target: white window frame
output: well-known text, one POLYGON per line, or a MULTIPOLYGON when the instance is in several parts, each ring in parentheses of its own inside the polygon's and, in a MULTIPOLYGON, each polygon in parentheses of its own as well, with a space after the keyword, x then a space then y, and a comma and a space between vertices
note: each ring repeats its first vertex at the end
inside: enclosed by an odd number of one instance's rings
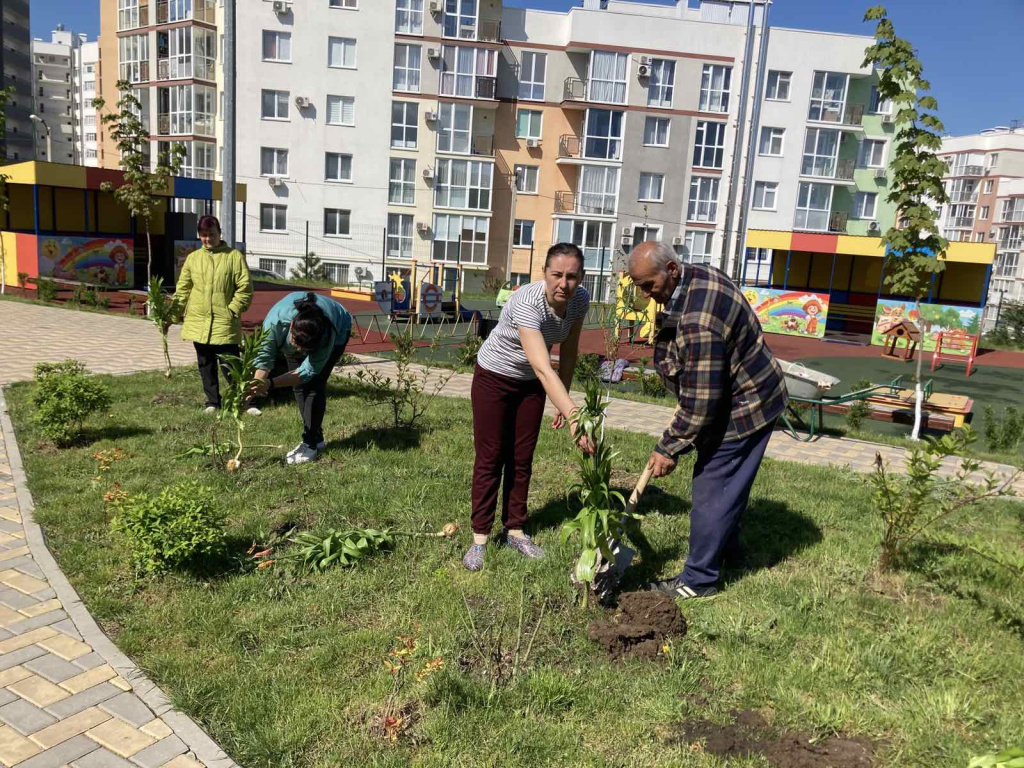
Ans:
POLYGON ((119 69, 119 78, 134 83, 145 82, 150 79, 148 70, 149 60, 149 34, 127 35, 118 39, 119 69), (143 77, 143 69, 146 70, 146 77, 143 77))
POLYGON ((703 64, 699 104, 698 108, 700 112, 721 113, 728 113, 730 97, 732 67, 724 65, 703 64))
POLYGON ((324 124, 332 126, 351 127, 355 127, 355 98, 350 96, 327 94, 327 103, 324 124), (339 104, 339 121, 335 122, 330 120, 331 110, 331 103, 336 100, 339 104), (345 122, 345 107, 346 103, 351 104, 351 122, 345 122))
POLYGON ((140 25, 139 11, 140 5, 140 0, 118 0, 117 8, 118 16, 118 31, 124 31, 138 28, 140 25))
POLYGON ((994 181, 990 179, 985 181, 984 190, 984 194, 991 194, 993 190, 994 186, 994 181))
POLYGON ((668 59, 653 59, 649 65, 648 86, 648 106, 654 107, 669 108, 673 107, 675 61, 668 59))
POLYGON ((592 108, 586 110, 582 151, 583 158, 607 160, 621 160, 622 156, 626 117, 624 111, 592 108), (607 114, 608 133, 597 133, 604 127, 595 125, 600 117, 607 114), (618 134, 613 133, 616 118, 619 124, 619 130, 618 134), (602 143, 606 144, 604 153, 598 150, 602 143))
POLYGON ((665 176, 662 173, 646 172, 641 171, 639 179, 638 202, 652 202, 661 203, 664 199, 665 176))
POLYGON ((436 144, 436 151, 455 154, 470 154, 472 149, 472 131, 474 107, 470 104, 447 102, 439 104, 436 126, 437 139, 436 144), (466 115, 465 128, 456 128, 456 117, 461 114, 466 115))
POLYGON ((994 152, 988 154, 986 158, 986 167, 990 169, 995 168, 998 163, 999 154, 998 152, 994 152))
POLYGON ((323 231, 325 237, 332 237, 351 238, 351 210, 347 209, 324 208, 323 231), (342 229, 341 225, 342 221, 346 221, 345 231, 330 231, 328 225, 333 214, 338 230, 342 229))
POLYGON ((692 162, 693 167, 722 169, 724 165, 724 158, 726 123, 722 122, 700 120, 696 124, 694 147, 692 162), (709 143, 709 138, 720 140, 715 143, 709 143))
POLYGON ((262 203, 260 205, 260 231, 270 233, 282 233, 287 232, 287 205, 262 203), (265 227, 265 214, 270 213, 273 225, 270 229, 265 227))
POLYGON ((387 250, 389 258, 411 259, 413 254, 414 219, 412 214, 387 213, 387 250))
POLYGON ((596 50, 591 52, 589 59, 588 72, 587 99, 593 102, 616 104, 626 104, 628 97, 629 54, 613 51, 600 51, 596 50), (610 78, 598 78, 594 76, 595 64, 599 57, 603 59, 611 57, 613 71, 610 78), (621 88, 621 98, 619 95, 621 88))
POLYGON ((329 0, 328 6, 330 9, 351 10, 358 10, 358 0, 329 0))
POLYGON ((353 181, 353 156, 347 153, 325 152, 325 182, 330 183, 338 183, 351 184, 353 181), (330 176, 330 167, 333 160, 337 164, 338 176, 330 176), (348 176, 343 175, 346 165, 345 158, 347 158, 348 176))
POLYGON ((284 63, 292 63, 292 58, 291 41, 292 37, 290 32, 277 30, 262 30, 262 49, 261 53, 263 62, 284 63), (268 42, 272 42, 274 51, 272 56, 268 58, 268 42), (286 42, 286 57, 281 56, 282 41, 286 42))
POLYGON ((613 240, 613 223, 608 221, 571 219, 556 219, 553 226, 553 242, 571 242, 581 248, 584 254, 584 285, 594 298, 599 297, 597 282, 600 272, 604 271, 606 278, 612 274, 611 263, 615 247, 613 240))
POLYGON ((804 231, 827 232, 830 218, 834 186, 826 183, 801 181, 799 185, 794 220, 794 229, 804 231), (822 189, 827 190, 827 201, 823 207, 811 207, 812 196, 814 192, 822 189), (810 226, 814 221, 811 216, 818 216, 823 219, 823 226, 810 226), (800 200, 806 188, 806 204, 802 206, 800 200))
POLYGON ((493 49, 453 45, 444 45, 441 50, 440 69, 440 95, 461 98, 483 98, 478 95, 480 81, 484 79, 496 80, 497 51, 493 49))
POLYGON ((713 256, 714 238, 714 230, 691 230, 686 233, 684 244, 684 254, 683 258, 686 263, 693 263, 706 264, 711 262, 713 256), (699 239, 702 243, 702 249, 699 254, 695 252, 695 244, 699 239))
POLYGON ((402 43, 396 43, 394 47, 392 88, 396 91, 414 93, 419 93, 421 88, 422 46, 416 44, 402 43), (400 87, 400 74, 404 76, 404 87, 400 87), (411 63, 414 57, 415 64, 411 63))
POLYGON ((271 89, 261 89, 261 119, 265 120, 284 121, 290 120, 289 113, 289 108, 290 92, 271 89), (269 116, 266 113, 267 100, 268 96, 274 100, 274 114, 269 116), (283 117, 282 114, 282 104, 283 106, 283 117))
POLYGON ((755 181, 753 192, 752 205, 752 210, 776 211, 778 198, 778 182, 766 181, 755 181))
POLYGON ((579 173, 576 200, 577 211, 582 214, 601 215, 616 215, 620 180, 620 168, 587 164, 580 167, 579 173), (587 191, 589 176, 598 177, 598 183, 595 190, 587 191))
POLYGON ((818 128, 810 127, 806 129, 804 146, 801 161, 800 174, 804 176, 814 176, 826 178, 834 178, 838 167, 838 158, 842 136, 838 130, 827 128, 818 128), (827 151, 829 139, 834 140, 831 151, 827 151))
POLYGON ((395 33, 419 36, 423 36, 424 0, 396 0, 395 21, 395 33))
POLYGON ((516 138, 521 139, 540 139, 542 135, 543 110, 525 109, 519 108, 516 113, 516 138), (522 116, 527 118, 527 133, 520 132, 522 116))
POLYGON ((767 73, 765 96, 765 100, 772 101, 786 102, 790 101, 790 97, 792 85, 792 72, 780 70, 771 70, 767 73))
POLYGON ((324 268, 325 274, 328 280, 337 285, 347 285, 349 276, 350 264, 342 262, 330 262, 326 261, 322 263, 324 268))
POLYGON ((535 220, 519 219, 515 219, 513 230, 513 248, 529 248, 534 244, 536 224, 535 220), (525 232, 529 232, 529 240, 524 238, 525 232))
POLYGON ((537 195, 539 184, 539 166, 535 165, 517 164, 514 167, 516 189, 517 195, 537 195))
POLYGON ((845 113, 846 102, 849 91, 849 75, 845 73, 825 71, 815 71, 813 76, 811 96, 809 102, 808 121, 821 122, 842 123, 845 113), (842 79, 842 88, 837 91, 836 87, 838 79, 842 79), (828 115, 835 113, 835 119, 830 119, 828 115), (828 88, 831 80, 832 88, 828 88))
POLYGON ((260 146, 260 173, 261 177, 270 178, 284 178, 288 176, 288 166, 289 160, 287 148, 269 147, 260 146), (269 172, 266 169, 268 162, 272 168, 269 172))
POLYGON ((391 157, 389 164, 389 184, 388 201, 390 205, 415 206, 416 162, 415 158, 401 158, 391 157))
POLYGON ((543 101, 545 96, 546 54, 541 52, 525 51, 522 54, 522 61, 520 66, 518 96, 519 100, 543 101))
POLYGON ((768 157, 782 157, 784 153, 784 142, 786 130, 783 128, 768 126, 762 126, 758 144, 758 155, 768 157), (777 151, 770 151, 777 141, 778 147, 777 151))
POLYGON ((718 200, 720 191, 720 176, 695 176, 691 177, 690 191, 687 209, 687 222, 701 222, 714 223, 717 219, 718 200))
POLYGON ((870 90, 868 112, 872 114, 887 115, 892 114, 892 105, 891 101, 881 99, 879 94, 877 85, 871 85, 870 90))
POLYGON ((472 40, 477 40, 479 3, 474 0, 444 0, 442 22, 441 26, 442 36, 447 39, 472 40), (470 7, 471 12, 467 12, 466 6, 470 7), (449 20, 454 20, 454 24, 450 24, 449 20))
POLYGON ((981 220, 988 220, 990 217, 990 206, 984 205, 979 207, 980 209, 978 218, 981 220))
POLYGON ((334 36, 328 36, 328 46, 327 65, 329 68, 346 69, 357 69, 356 46, 356 40, 353 38, 349 38, 334 36), (336 46, 340 48, 341 58, 340 63, 332 59, 333 54, 336 50, 336 46))
POLYGON ((486 217, 470 215, 435 213, 433 217, 433 232, 431 256, 432 261, 439 262, 469 264, 487 264, 488 239, 490 219, 486 217), (470 238, 464 237, 468 231, 470 238))
POLYGON ((884 168, 886 163, 886 148, 887 142, 879 139, 864 139, 861 143, 858 159, 861 167, 875 169, 880 168, 884 168))
POLYGON ((666 117, 647 115, 645 119, 643 145, 649 147, 668 148, 670 143, 671 120, 666 117), (652 124, 652 120, 654 124, 653 137, 657 141, 658 127, 662 122, 665 126, 665 132, 664 143, 649 143, 648 138, 649 134, 648 127, 652 124))
POLYGON ((285 277, 287 273, 287 260, 283 259, 263 257, 259 257, 258 264, 258 269, 270 272, 281 278, 285 277))
POLYGON ((434 182, 434 207, 476 211, 490 211, 493 179, 493 163, 489 162, 455 158, 437 158, 434 182), (463 183, 455 184, 455 177, 463 178, 463 183), (462 198, 457 200, 456 195, 462 198))
POLYGON ((390 146, 395 149, 414 149, 418 148, 419 114, 419 102, 392 101, 392 109, 390 146), (400 121, 396 120, 396 107, 400 108, 401 112, 400 121), (401 137, 396 143, 396 131, 401 132, 401 137), (413 136, 410 140, 410 131, 413 136))
POLYGON ((852 214, 852 218, 867 220, 875 220, 877 213, 877 204, 878 194, 874 192, 857 191, 855 196, 852 214), (867 206, 870 201, 870 207, 867 206))

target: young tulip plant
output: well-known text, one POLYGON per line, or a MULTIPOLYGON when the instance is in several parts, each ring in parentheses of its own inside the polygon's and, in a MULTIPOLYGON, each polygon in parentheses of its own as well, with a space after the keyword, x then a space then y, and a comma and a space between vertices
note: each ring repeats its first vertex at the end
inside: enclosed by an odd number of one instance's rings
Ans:
POLYGON ((632 559, 632 551, 619 543, 623 536, 626 519, 640 516, 627 513, 625 497, 611 486, 612 462, 617 455, 604 438, 604 421, 608 404, 603 396, 599 381, 590 381, 586 386, 584 403, 572 419, 578 433, 582 432, 589 438, 594 449, 591 455, 577 448, 577 461, 581 479, 569 489, 578 498, 582 506, 574 519, 563 524, 561 535, 563 542, 578 534, 581 541, 581 550, 571 574, 573 582, 583 585, 583 606, 587 607, 590 590, 602 595, 613 586, 606 581, 603 587, 599 586, 602 577, 620 574, 632 559))
POLYGON ((244 334, 239 356, 223 356, 228 388, 222 397, 221 409, 217 416, 219 420, 230 420, 235 424, 237 450, 233 459, 227 461, 226 467, 229 472, 234 472, 241 468, 240 458, 243 450, 242 434, 244 429, 244 418, 248 405, 252 385, 255 381, 256 359, 266 340, 267 330, 258 327, 252 334, 244 334))

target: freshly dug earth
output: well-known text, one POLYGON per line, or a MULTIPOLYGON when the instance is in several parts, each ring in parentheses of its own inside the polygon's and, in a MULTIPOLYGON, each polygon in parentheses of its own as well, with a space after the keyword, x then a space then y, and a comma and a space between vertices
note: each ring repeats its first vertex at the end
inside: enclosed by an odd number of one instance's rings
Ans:
POLYGON ((622 594, 619 599, 619 611, 609 620, 594 621, 588 628, 588 637, 602 646, 612 659, 630 657, 655 659, 666 639, 685 636, 687 629, 687 624, 674 600, 664 594, 653 592, 633 592, 622 594))
POLYGON ((773 765, 783 768, 871 768, 872 743, 864 738, 830 737, 812 745, 809 735, 785 731, 774 735, 760 715, 754 711, 732 712, 736 722, 725 725, 716 724, 705 720, 684 721, 680 727, 681 734, 672 742, 690 744, 703 741, 703 750, 723 757, 745 757, 761 754, 773 765))

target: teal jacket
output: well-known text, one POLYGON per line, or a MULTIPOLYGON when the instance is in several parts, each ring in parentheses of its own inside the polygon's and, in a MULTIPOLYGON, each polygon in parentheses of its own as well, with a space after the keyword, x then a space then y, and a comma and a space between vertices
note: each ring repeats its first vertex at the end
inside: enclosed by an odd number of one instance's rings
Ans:
MULTIPOLYGON (((330 329, 317 348, 308 355, 296 371, 304 383, 314 379, 322 370, 334 347, 345 347, 349 339, 352 322, 350 313, 339 303, 323 295, 315 294, 317 304, 325 314, 330 324, 330 329)), ((256 369, 270 371, 279 355, 297 355, 297 350, 289 342, 290 325, 297 312, 294 304, 306 296, 305 292, 293 292, 284 297, 271 308, 262 325, 268 333, 267 339, 256 360, 256 369)))

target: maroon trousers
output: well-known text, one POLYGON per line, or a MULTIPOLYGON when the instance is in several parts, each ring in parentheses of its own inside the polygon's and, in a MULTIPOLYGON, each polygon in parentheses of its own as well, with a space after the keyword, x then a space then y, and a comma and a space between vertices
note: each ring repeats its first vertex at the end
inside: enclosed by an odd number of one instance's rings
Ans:
POLYGON ((476 365, 471 391, 474 432, 475 459, 472 490, 472 527, 475 534, 489 534, 493 526, 498 490, 502 485, 502 523, 506 529, 521 529, 527 518, 527 502, 533 456, 539 435, 546 395, 540 380, 520 381, 488 371, 476 365))

